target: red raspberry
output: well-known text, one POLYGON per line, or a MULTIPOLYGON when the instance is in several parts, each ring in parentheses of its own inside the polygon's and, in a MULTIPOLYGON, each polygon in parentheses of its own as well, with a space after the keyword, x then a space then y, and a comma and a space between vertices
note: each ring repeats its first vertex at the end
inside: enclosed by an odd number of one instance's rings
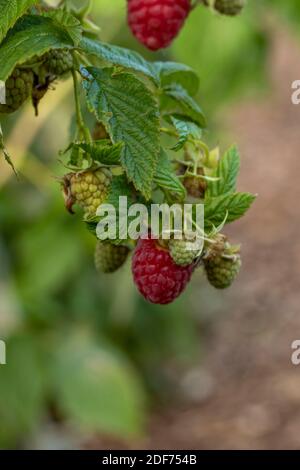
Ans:
POLYGON ((194 264, 185 267, 176 265, 173 261, 168 251, 158 245, 156 240, 148 239, 144 240, 140 239, 134 253, 132 263, 132 269, 134 281, 142 295, 149 301, 156 304, 167 304, 173 301, 182 293, 190 279, 194 269, 194 264))
POLYGON ((170 44, 177 35, 182 27, 186 18, 191 10, 191 4, 190 0, 128 0, 128 23, 135 37, 148 48, 154 51, 169 46, 170 44))

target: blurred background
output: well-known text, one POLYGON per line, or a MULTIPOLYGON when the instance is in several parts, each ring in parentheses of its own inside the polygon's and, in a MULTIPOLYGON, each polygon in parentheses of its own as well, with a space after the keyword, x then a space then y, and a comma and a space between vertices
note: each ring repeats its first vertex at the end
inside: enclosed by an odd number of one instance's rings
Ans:
POLYGON ((126 27, 126 0, 100 0, 95 3, 93 18, 102 29, 101 39, 139 51, 148 59, 181 61, 196 69, 201 79, 199 101, 209 120, 208 142, 224 149, 235 141, 243 155, 239 189, 259 194, 257 201, 244 219, 226 228, 233 242, 242 243, 243 267, 240 277, 230 290, 223 292, 214 291, 201 274, 197 274, 183 296, 168 307, 149 305, 138 295, 131 280, 129 263, 113 276, 101 276, 95 272, 93 261, 94 241, 81 222, 80 215, 71 217, 65 210, 57 178, 65 172, 57 153, 66 146, 74 112, 71 80, 59 83, 41 103, 39 120, 29 105, 17 114, 1 120, 8 148, 21 175, 20 181, 16 180, 7 164, 0 160, 0 338, 7 342, 7 365, 0 367, 0 448, 75 448, 208 449, 300 448, 300 368, 291 364, 291 342, 300 338, 300 244, 299 239, 300 107, 291 104, 291 83, 300 78, 300 4, 298 0, 251 0, 240 18, 220 18, 201 6, 192 13, 179 37, 168 51, 152 54, 141 48, 126 27))

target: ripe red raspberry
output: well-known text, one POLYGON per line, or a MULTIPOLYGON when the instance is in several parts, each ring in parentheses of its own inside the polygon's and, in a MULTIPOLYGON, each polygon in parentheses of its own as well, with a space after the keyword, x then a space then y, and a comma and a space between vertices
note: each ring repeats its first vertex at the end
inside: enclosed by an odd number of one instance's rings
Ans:
POLYGON ((168 251, 158 245, 157 241, 149 239, 144 240, 140 239, 135 250, 132 261, 132 270, 134 281, 142 295, 149 301, 156 304, 167 304, 173 301, 182 293, 190 279, 194 269, 194 264, 185 267, 176 265, 172 259, 168 251))
POLYGON ((169 46, 170 44, 177 35, 182 27, 186 18, 191 10, 191 4, 190 0, 128 0, 128 23, 135 37, 148 48, 154 51, 169 46))

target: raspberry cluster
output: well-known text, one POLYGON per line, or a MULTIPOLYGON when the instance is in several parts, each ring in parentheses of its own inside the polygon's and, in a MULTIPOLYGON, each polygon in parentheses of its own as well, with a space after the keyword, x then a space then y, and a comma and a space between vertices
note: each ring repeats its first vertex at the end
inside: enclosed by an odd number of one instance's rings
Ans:
POLYGON ((240 254, 230 246, 223 235, 218 234, 213 241, 214 248, 205 247, 202 251, 196 250, 195 251, 187 249, 187 240, 170 240, 166 248, 162 241, 150 239, 140 239, 133 255, 132 264, 132 270, 134 281, 138 289, 145 299, 153 303, 162 304, 167 304, 175 300, 183 291, 189 282, 194 271, 198 266, 203 266, 208 280, 212 286, 218 289, 224 289, 230 286, 238 275, 241 265, 241 261, 240 254))

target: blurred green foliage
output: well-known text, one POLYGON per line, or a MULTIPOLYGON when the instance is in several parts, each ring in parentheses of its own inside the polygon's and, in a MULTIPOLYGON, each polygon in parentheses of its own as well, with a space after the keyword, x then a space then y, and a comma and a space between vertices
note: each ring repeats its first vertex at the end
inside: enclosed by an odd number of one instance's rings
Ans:
MULTIPOLYGON (((218 299, 198 277, 187 294, 170 306, 159 307, 146 304, 137 294, 131 280, 129 264, 114 276, 98 276, 93 267, 94 238, 82 226, 80 217, 71 217, 64 210, 59 185, 50 175, 62 175, 63 168, 55 157, 67 140, 68 127, 73 115, 72 96, 70 92, 58 106, 56 111, 46 119, 31 145, 21 170, 24 174, 19 182, 12 178, 0 186, 0 338, 7 340, 7 366, 0 366, 0 448, 21 447, 31 434, 37 431, 46 418, 69 423, 83 431, 102 432, 127 438, 143 433, 147 415, 152 406, 176 399, 173 384, 168 375, 169 367, 185 367, 200 359, 209 312, 218 311, 218 299)), ((131 36, 125 21, 125 0, 102 0, 95 3, 93 15, 96 23, 102 27, 102 39, 137 50, 149 58, 157 60, 178 60, 196 69, 201 79, 200 103, 213 122, 218 109, 247 93, 267 88, 267 72, 265 68, 269 42, 267 16, 277 14, 294 27, 300 20, 300 2, 296 0, 250 0, 246 12, 238 19, 219 18, 200 6, 191 16, 184 30, 171 49, 154 55, 144 50, 131 36)), ((18 124, 20 114, 3 123, 7 137, 18 124)), ((22 128, 18 134, 18 145, 22 146, 22 139, 27 130, 22 128)))

